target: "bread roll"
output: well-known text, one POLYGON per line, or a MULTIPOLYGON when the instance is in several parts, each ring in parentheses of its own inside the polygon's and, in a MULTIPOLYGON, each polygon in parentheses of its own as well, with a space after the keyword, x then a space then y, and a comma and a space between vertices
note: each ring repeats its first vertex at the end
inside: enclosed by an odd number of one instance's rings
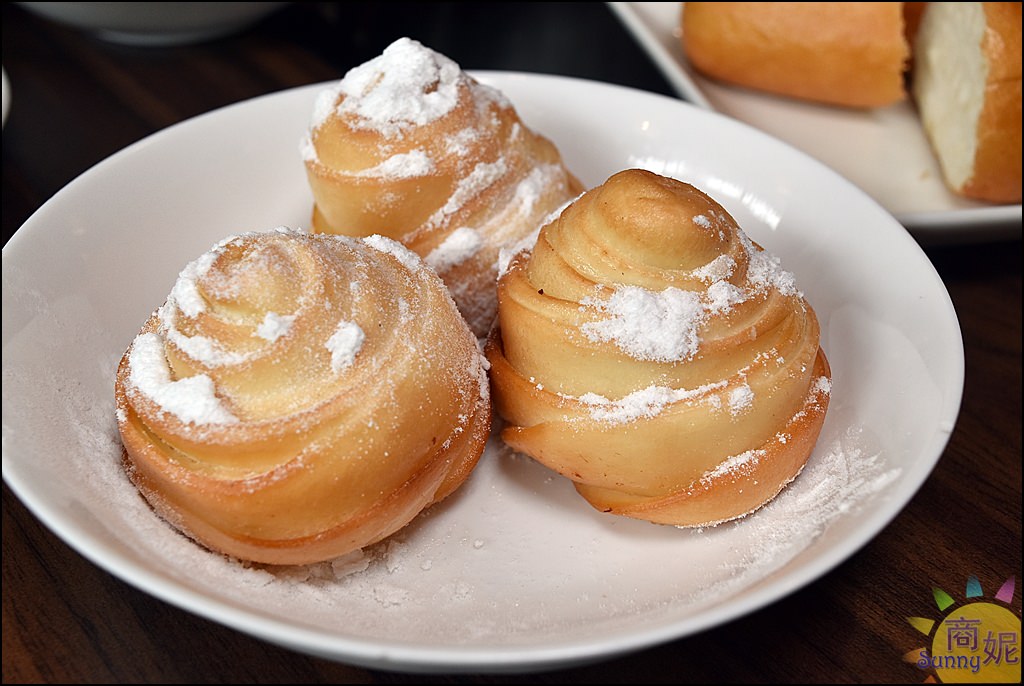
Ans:
POLYGON ((377 235, 363 240, 281 230, 243 235, 224 241, 184 268, 165 303, 147 321, 122 358, 115 379, 116 408, 128 475, 159 515, 204 546, 239 559, 271 564, 306 564, 330 559, 384 538, 404 526, 422 510, 455 490, 474 468, 489 435, 490 405, 483 355, 440 280, 416 256, 395 242, 377 235))
POLYGON ((316 231, 360 236, 378 233, 400 241, 427 261, 447 284, 458 307, 479 337, 487 334, 496 312, 495 277, 499 251, 537 230, 546 217, 580 193, 583 187, 564 166, 558 150, 548 139, 528 129, 504 94, 469 77, 455 62, 406 37, 393 43, 378 57, 350 71, 342 81, 320 95, 303 151, 315 203, 312 226, 316 231))
POLYGON ((774 2, 687 2, 683 4, 681 34, 684 53, 694 68, 709 77, 733 84, 785 96, 834 105, 867 108, 888 105, 906 99, 904 74, 909 56, 909 46, 904 34, 903 3, 831 2, 778 3, 774 2))
POLYGON ((585 194, 542 230, 533 250, 516 255, 499 281, 499 322, 486 347, 497 410, 507 422, 501 436, 508 444, 572 480, 578 492, 597 510, 676 526, 706 526, 746 515, 772 498, 802 469, 814 446, 825 417, 831 386, 829 366, 819 343, 819 326, 814 312, 778 261, 749 240, 720 205, 691 185, 641 170, 626 170, 585 194))
POLYGON ((985 2, 929 3, 922 18, 915 41, 912 92, 926 132, 940 164, 945 182, 952 191, 966 197, 989 202, 1020 203, 1022 195, 1021 97, 1021 3, 985 2))

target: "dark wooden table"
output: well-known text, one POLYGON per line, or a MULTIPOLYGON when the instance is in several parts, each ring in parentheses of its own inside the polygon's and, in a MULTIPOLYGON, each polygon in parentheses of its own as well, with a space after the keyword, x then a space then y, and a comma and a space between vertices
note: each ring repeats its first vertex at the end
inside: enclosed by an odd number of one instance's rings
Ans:
MULTIPOLYGON (((139 591, 91 564, 46 529, 5 485, 3 495, 3 682, 279 682, 290 683, 439 681, 481 683, 528 682, 921 682, 925 675, 900 657, 923 642, 904 617, 936 615, 932 586, 962 596, 968 575, 977 575, 988 596, 1021 567, 1021 244, 1012 241, 925 248, 950 293, 961 323, 966 353, 966 384, 960 419, 938 467, 906 508, 879 536, 826 576, 759 611, 700 634, 590 666, 530 675, 407 675, 372 670, 310 657, 271 645, 180 610, 139 591)), ((348 69, 371 58, 397 37, 412 36, 468 68, 553 73, 618 83, 671 95, 673 91, 605 4, 595 3, 295 3, 242 34, 199 45, 159 49, 120 47, 38 18, 7 2, 3 7, 3 63, 13 86, 13 107, 3 134, 3 226, 5 241, 50 196, 98 161, 153 132, 218 107, 282 89, 340 78, 348 69)), ((1012 609, 1020 617, 1020 583, 1012 609)))

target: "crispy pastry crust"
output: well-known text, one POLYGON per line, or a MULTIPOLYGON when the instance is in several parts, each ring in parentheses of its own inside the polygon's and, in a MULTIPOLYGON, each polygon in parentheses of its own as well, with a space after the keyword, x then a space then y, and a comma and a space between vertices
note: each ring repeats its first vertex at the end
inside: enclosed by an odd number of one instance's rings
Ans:
MULTIPOLYGON (((499 322, 486 347, 496 408, 507 424, 501 435, 508 444, 574 481, 578 492, 599 510, 679 526, 704 526, 742 516, 770 500, 803 468, 819 435, 830 398, 830 369, 819 343, 818 321, 808 303, 760 248, 748 240, 722 206, 692 186, 640 170, 626 170, 585 194, 542 230, 534 250, 517 255, 499 281, 499 322), (618 293, 635 296, 639 308, 654 309, 659 302, 682 308, 699 306, 696 347, 671 359, 640 353, 630 343, 592 335, 615 318, 608 315, 618 293)), ((682 325, 651 338, 656 344, 688 336, 682 325)))
POLYGON ((287 232, 245 234, 214 249, 202 269, 185 268, 195 278, 173 291, 166 304, 149 319, 120 362, 114 390, 127 474, 159 515, 206 547, 240 559, 271 564, 305 564, 333 558, 387 537, 462 484, 481 455, 490 431, 490 400, 478 345, 437 276, 420 265, 413 270, 396 257, 404 249, 389 240, 393 254, 374 249, 361 240, 287 232), (219 417, 185 414, 173 404, 174 383, 206 377, 215 392, 219 417), (337 332, 351 333, 355 324, 364 338, 345 350, 337 332), (193 283, 204 304, 187 306, 186 291, 193 283), (161 367, 168 378, 156 390, 150 372, 161 367), (269 333, 266 321, 289 322, 269 333), (144 343, 153 357, 144 359, 144 343))

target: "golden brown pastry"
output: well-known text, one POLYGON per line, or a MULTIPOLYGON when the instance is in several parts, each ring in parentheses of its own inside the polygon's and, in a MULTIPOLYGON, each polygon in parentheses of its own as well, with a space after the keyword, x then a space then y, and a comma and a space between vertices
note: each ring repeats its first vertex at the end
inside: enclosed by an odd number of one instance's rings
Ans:
POLYGON ((496 406, 508 424, 501 434, 506 443, 574 481, 577 491, 600 511, 679 526, 705 526, 745 515, 768 501, 799 473, 811 453, 825 417, 831 386, 830 369, 820 345, 816 315, 795 285, 793 275, 748 238, 720 205, 692 185, 636 169, 620 172, 581 197, 541 231, 535 247, 514 257, 499 281, 499 322, 486 345, 496 406))
POLYGON ((164 305, 149 318, 122 358, 116 376, 116 407, 128 475, 155 510, 177 528, 209 548, 243 560, 274 564, 304 564, 330 559, 384 538, 404 526, 424 508, 453 492, 474 468, 489 435, 490 404, 485 365, 477 344, 438 276, 402 245, 380 236, 357 239, 280 230, 241 235, 222 242, 183 269, 164 305))
POLYGON ((1022 197, 1021 34, 1021 2, 941 2, 929 3, 921 19, 915 40, 912 91, 923 125, 940 165, 946 185, 956 194, 988 202, 1019 203, 1022 197))
MULTIPOLYGON (((707 76, 737 85, 781 95, 835 105, 864 108, 884 106, 906 99, 904 76, 910 53, 904 27, 904 2, 814 2, 792 3, 766 2, 685 2, 682 8, 681 40, 684 52, 694 68, 707 76)), ((916 6, 908 15, 916 19, 916 6)))
POLYGON ((406 37, 390 45, 380 56, 348 72, 342 81, 320 95, 315 107, 309 134, 302 147, 309 181, 314 198, 313 230, 359 236, 382 234, 400 241, 427 261, 442 277, 472 329, 481 337, 491 326, 496 306, 494 282, 499 251, 535 231, 551 213, 579 194, 583 188, 564 166, 560 154, 550 141, 526 127, 509 101, 500 92, 471 78, 453 61, 406 37))

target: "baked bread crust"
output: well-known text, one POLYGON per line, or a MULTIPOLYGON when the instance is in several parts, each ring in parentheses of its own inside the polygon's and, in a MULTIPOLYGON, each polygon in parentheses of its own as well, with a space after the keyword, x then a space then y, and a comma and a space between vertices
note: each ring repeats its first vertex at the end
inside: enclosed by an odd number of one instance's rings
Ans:
POLYGON ((903 3, 889 2, 865 3, 826 2, 803 3, 749 2, 685 2, 682 9, 681 37, 683 50, 691 64, 705 75, 725 82, 774 94, 839 106, 870 108, 892 104, 907 99, 904 77, 910 52, 904 31, 903 3))
POLYGON ((499 281, 499 324, 486 346, 497 413, 507 422, 501 435, 505 442, 573 481, 578 492, 598 510, 678 526, 703 526, 743 516, 771 499, 803 468, 820 431, 830 398, 830 369, 819 344, 818 322, 812 309, 777 262, 747 238, 722 206, 691 185, 641 170, 626 170, 585 194, 542 229, 534 249, 517 254, 499 281))
POLYGON ((398 243, 377 236, 366 240, 282 231, 238 235, 186 266, 165 304, 151 316, 120 361, 114 388, 126 473, 158 514, 207 548, 244 560, 270 564, 306 564, 333 558, 387 537, 464 482, 481 455, 490 432, 491 409, 484 362, 475 340, 438 277, 398 243))

